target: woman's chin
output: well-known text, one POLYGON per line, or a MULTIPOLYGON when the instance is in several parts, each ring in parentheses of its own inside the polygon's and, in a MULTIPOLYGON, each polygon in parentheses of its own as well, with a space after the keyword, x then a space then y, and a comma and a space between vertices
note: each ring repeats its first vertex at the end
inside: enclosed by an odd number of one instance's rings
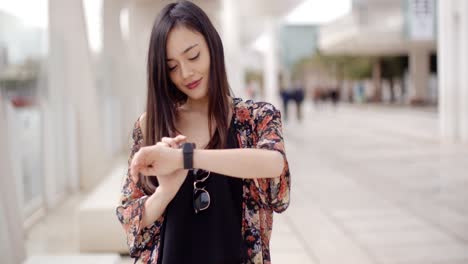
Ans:
POLYGON ((197 91, 195 90, 193 91, 188 91, 186 94, 189 99, 195 101, 204 100, 208 99, 208 93, 206 91, 204 92, 200 90, 201 91, 197 91))

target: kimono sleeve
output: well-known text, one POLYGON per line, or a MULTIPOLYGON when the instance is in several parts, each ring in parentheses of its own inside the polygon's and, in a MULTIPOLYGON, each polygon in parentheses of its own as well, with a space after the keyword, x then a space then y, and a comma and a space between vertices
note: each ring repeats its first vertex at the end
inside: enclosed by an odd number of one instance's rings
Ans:
MULTIPOLYGON (((143 213, 145 208, 144 206, 145 202, 148 197, 143 190, 139 183, 135 184, 130 177, 129 169, 128 167, 124 182, 121 188, 120 204, 116 207, 116 214, 118 219, 122 225, 127 237, 127 244, 129 248, 130 257, 140 257, 142 251, 151 247, 159 240, 161 225, 162 227, 163 217, 161 217, 148 227, 141 228, 141 224, 143 213)), ((129 166, 134 155, 143 145, 143 136, 139 120, 135 123, 132 135, 133 141, 130 157, 128 162, 129 166)))
POLYGON ((254 116, 255 130, 257 138, 256 148, 277 151, 282 154, 284 165, 280 177, 270 178, 262 178, 256 179, 256 184, 258 188, 260 199, 263 205, 279 213, 285 211, 289 205, 290 195, 290 174, 288 162, 286 156, 283 138, 281 117, 281 113, 272 104, 266 103, 262 103, 254 116))

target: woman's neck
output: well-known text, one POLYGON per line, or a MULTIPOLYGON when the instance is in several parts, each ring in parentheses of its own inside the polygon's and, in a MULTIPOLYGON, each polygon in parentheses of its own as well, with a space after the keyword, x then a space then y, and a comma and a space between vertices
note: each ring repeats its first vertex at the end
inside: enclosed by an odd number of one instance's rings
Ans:
POLYGON ((193 100, 189 98, 188 98, 186 102, 183 106, 185 109, 186 110, 192 112, 196 112, 206 114, 208 114, 208 108, 209 102, 208 97, 204 97, 204 98, 197 100, 193 100))
MULTIPOLYGON (((180 109, 184 111, 203 114, 208 116, 208 107, 209 103, 208 96, 204 98, 199 100, 193 100, 189 98, 187 99, 186 103, 181 106, 180 109)), ((228 100, 229 108, 229 116, 232 115, 233 102, 233 98, 229 96, 228 100)))

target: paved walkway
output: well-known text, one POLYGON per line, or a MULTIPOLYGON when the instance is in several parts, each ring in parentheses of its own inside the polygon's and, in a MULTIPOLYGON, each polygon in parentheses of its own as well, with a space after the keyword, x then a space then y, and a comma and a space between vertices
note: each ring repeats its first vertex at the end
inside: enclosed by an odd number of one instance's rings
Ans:
POLYGON ((344 106, 334 111, 329 108, 318 111, 309 108, 306 112, 307 121, 302 124, 290 122, 286 125, 287 149, 292 172, 292 196, 291 205, 284 215, 279 215, 272 239, 273 260, 281 260, 275 263, 319 263, 324 264, 345 263, 349 264, 384 263, 468 263, 468 166, 468 146, 439 144, 437 137, 437 117, 434 111, 362 106, 344 106), (286 262, 292 252, 296 252, 291 262, 286 262))
MULTIPOLYGON (((440 144, 437 139, 437 117, 435 111, 369 106, 343 106, 334 111, 330 107, 317 111, 308 106, 305 115, 307 120, 300 124, 292 120, 285 125, 286 144, 292 175, 292 194, 290 208, 283 214, 275 215, 274 228, 271 244, 273 263, 354 264, 393 264, 400 263, 449 264, 468 263, 468 152, 468 146, 440 144)), ((78 198, 73 198, 64 208, 60 208, 31 230, 28 241, 28 253, 77 253, 77 241, 73 242, 73 232, 68 249, 62 242, 67 233, 54 232, 48 238, 47 233, 58 227, 53 224, 69 217, 78 198), (45 242, 51 244, 39 246, 38 242, 45 242)))

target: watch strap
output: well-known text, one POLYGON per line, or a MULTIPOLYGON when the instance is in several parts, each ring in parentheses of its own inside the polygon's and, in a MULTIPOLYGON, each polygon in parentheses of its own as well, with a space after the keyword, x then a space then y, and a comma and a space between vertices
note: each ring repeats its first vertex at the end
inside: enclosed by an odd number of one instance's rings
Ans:
POLYGON ((193 153, 195 148, 195 144, 193 143, 184 143, 182 146, 183 151, 183 155, 184 169, 193 169, 193 153))

